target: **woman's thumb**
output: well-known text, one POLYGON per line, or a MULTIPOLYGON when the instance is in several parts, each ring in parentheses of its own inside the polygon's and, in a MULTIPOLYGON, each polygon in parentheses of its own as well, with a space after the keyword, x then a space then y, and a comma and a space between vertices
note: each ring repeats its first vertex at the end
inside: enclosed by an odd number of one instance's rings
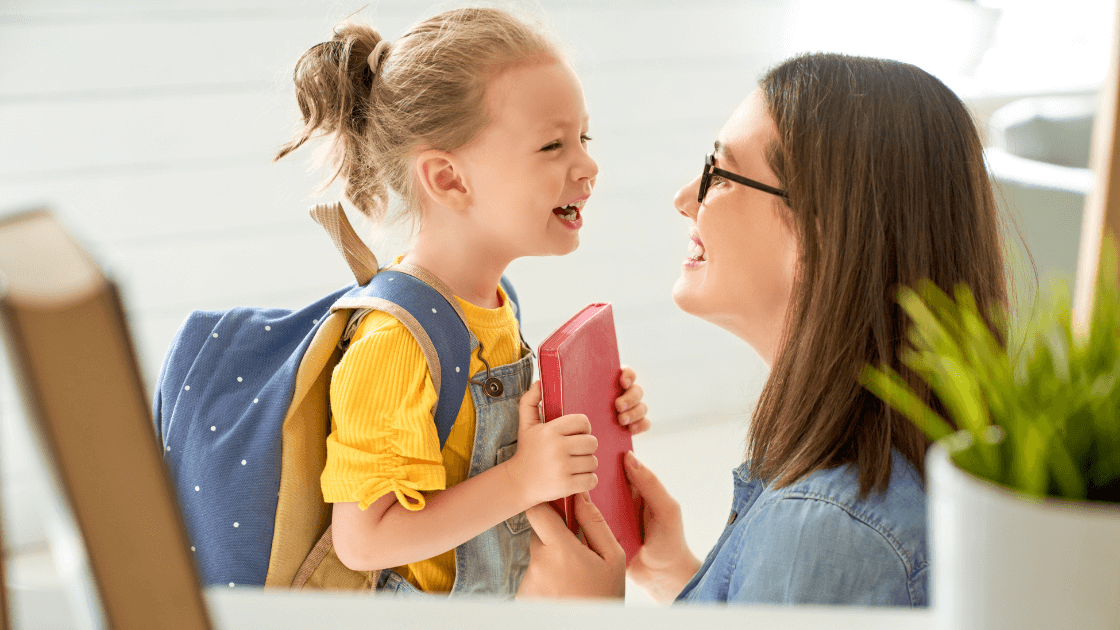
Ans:
POLYGON ((673 500, 658 478, 638 460, 632 451, 628 451, 624 457, 624 468, 628 479, 633 489, 642 499, 648 505, 655 508, 673 500))
POLYGON ((584 492, 579 494, 575 499, 575 516, 577 521, 582 529, 588 547, 598 555, 608 562, 614 561, 620 558, 625 562, 625 553, 622 547, 615 537, 601 512, 591 501, 588 493, 584 492))

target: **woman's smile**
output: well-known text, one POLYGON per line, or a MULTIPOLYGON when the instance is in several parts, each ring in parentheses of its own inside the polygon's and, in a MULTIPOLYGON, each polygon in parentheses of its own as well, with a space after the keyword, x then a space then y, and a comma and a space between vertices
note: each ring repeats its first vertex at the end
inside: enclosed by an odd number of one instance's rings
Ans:
POLYGON ((684 262, 686 268, 697 266, 699 263, 706 262, 706 251, 697 228, 694 224, 689 230, 689 235, 690 241, 688 249, 688 256, 684 262))

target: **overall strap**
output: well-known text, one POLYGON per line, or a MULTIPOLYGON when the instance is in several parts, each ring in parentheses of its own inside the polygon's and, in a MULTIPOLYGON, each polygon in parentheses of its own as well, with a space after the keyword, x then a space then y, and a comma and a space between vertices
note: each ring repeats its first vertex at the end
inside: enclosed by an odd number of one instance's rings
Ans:
POLYGON ((518 297, 514 289, 512 284, 504 274, 500 280, 500 284, 503 289, 510 300, 516 318, 520 329, 521 321, 521 317, 518 297))

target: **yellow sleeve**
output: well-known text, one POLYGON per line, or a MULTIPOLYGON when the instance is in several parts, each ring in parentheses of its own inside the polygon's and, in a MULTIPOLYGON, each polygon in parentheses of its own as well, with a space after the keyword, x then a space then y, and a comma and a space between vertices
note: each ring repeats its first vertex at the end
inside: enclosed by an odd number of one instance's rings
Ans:
POLYGON ((422 351, 413 337, 400 322, 388 314, 375 311, 365 317, 356 331, 352 342, 334 371, 330 388, 331 432, 327 439, 327 461, 320 481, 326 502, 358 502, 362 510, 384 495, 393 492, 402 505, 411 510, 421 510, 426 503, 421 492, 444 489, 446 481, 438 437, 431 411, 437 397, 422 351))

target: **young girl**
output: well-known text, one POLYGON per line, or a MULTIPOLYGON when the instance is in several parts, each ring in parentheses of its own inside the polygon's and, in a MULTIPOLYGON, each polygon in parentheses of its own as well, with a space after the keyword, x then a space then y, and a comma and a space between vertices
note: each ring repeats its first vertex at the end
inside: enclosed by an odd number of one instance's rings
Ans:
MULTIPOLYGON (((580 83, 554 44, 537 31, 499 9, 459 9, 424 20, 392 44, 366 25, 343 24, 331 41, 312 47, 298 62, 295 73, 297 95, 306 125, 278 159, 319 133, 332 136, 331 156, 350 202, 376 222, 387 215, 388 187, 397 192, 421 227, 408 254, 396 260, 425 269, 453 292, 480 347, 472 353, 470 374, 486 373, 503 381, 504 391, 492 398, 474 375, 446 444, 440 449, 431 411, 437 395, 419 345, 400 322, 385 312, 371 312, 361 321, 333 375, 330 396, 333 416, 321 486, 326 501, 333 503, 333 543, 339 559, 353 571, 381 570, 380 590, 511 595, 516 591, 527 565, 529 526, 523 511, 539 503, 590 490, 596 483, 595 441, 586 417, 572 414, 543 425, 538 417, 539 383, 531 388, 532 363, 500 279, 509 262, 521 256, 568 254, 578 246, 583 208, 592 190, 598 168, 586 150, 588 122, 580 83)), ((624 393, 616 402, 619 422, 638 432, 649 426, 632 370, 624 369, 620 378, 624 393)))

